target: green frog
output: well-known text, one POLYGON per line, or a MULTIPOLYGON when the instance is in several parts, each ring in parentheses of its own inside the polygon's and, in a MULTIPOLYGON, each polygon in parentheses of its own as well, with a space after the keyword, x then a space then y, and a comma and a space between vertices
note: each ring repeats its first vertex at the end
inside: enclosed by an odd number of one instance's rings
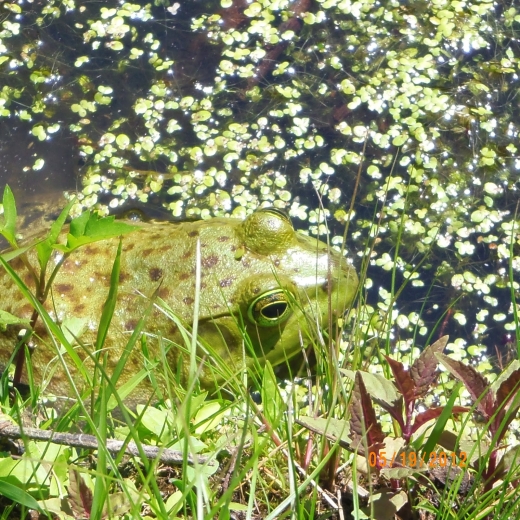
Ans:
MULTIPOLYGON (((273 365, 282 363, 301 351, 313 329, 328 329, 353 301, 358 285, 358 279, 354 269, 344 257, 316 239, 295 231, 290 220, 283 212, 270 208, 257 210, 245 219, 219 218, 187 223, 141 222, 133 232, 123 236, 117 302, 107 336, 102 348, 106 358, 106 372, 112 373, 141 317, 148 316, 142 333, 146 335, 146 346, 137 341, 118 381, 118 386, 128 383, 127 390, 136 380, 136 374, 143 374, 142 379, 124 399, 130 406, 149 400, 155 389, 164 387, 161 353, 166 352, 167 365, 179 379, 186 381, 188 375, 190 334, 196 319, 198 331, 199 378, 203 387, 214 387, 244 367, 268 361, 273 365), (197 318, 195 308, 197 260, 200 267, 200 300, 197 318), (228 371, 223 375, 211 362, 217 357, 223 358, 228 371), (152 385, 143 367, 155 364, 153 373, 158 384, 152 385)), ((85 351, 93 351, 100 318, 110 285, 111 273, 120 238, 111 238, 80 247, 67 258, 59 270, 44 306, 72 343, 88 375, 93 373, 93 361, 85 351)), ((57 354, 60 344, 51 339, 39 318, 30 342, 31 360, 35 381, 57 396, 72 397, 74 393, 57 354)), ((0 275, 1 307, 15 316, 30 319, 34 309, 5 271, 0 275)), ((12 353, 20 327, 8 326, 7 331, 0 333, 0 361, 5 366, 12 353)), ((21 258, 17 257, 9 264, 33 292, 34 282, 21 258)), ((83 375, 65 352, 63 356, 74 383, 81 392, 84 387, 83 375)), ((33 265, 37 265, 36 254, 29 251, 28 257, 33 265)), ((55 265, 61 258, 58 250, 52 260, 55 265)))

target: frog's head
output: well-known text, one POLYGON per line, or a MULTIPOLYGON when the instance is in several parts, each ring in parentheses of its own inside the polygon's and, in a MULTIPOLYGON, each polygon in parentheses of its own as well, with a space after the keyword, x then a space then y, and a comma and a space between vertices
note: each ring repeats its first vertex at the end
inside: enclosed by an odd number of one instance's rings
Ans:
POLYGON ((201 335, 224 359, 236 361, 236 366, 241 366, 244 352, 247 365, 253 365, 255 356, 260 363, 268 359, 273 365, 280 364, 302 350, 302 346, 309 344, 309 337, 317 338, 317 331, 328 329, 341 317, 352 302, 358 288, 358 279, 354 269, 343 256, 320 241, 295 231, 290 220, 283 212, 270 208, 257 211, 237 226, 236 233, 238 246, 234 254, 237 265, 240 269, 240 279, 235 288, 226 295, 229 306, 227 312, 201 323, 201 335), (250 340, 244 351, 244 330, 250 340))

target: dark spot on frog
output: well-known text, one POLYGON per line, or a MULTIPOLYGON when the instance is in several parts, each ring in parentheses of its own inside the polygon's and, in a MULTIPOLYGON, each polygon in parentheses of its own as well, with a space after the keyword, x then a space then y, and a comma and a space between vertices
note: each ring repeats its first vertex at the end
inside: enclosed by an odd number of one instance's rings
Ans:
POLYGON ((161 246, 158 250, 160 252, 167 252, 171 250, 172 249, 170 245, 163 245, 165 246, 161 246))
POLYGON ((125 246, 125 251, 130 251, 134 249, 135 245, 134 243, 130 243, 125 246))
POLYGON ((177 278, 182 281, 191 278, 192 275, 188 272, 182 272, 184 273, 179 273, 177 278))
POLYGON ((247 258, 242 258, 242 264, 246 269, 251 267, 251 261, 246 259, 247 258))
POLYGON ((85 254, 90 255, 95 255, 99 254, 100 251, 98 247, 87 246, 82 250, 85 254))
POLYGON ((259 293, 261 289, 259 288, 261 287, 255 287, 252 289, 252 293, 255 295, 259 293))
POLYGON ((20 310, 20 314, 22 317, 25 316, 30 316, 32 313, 33 309, 31 305, 29 304, 25 304, 20 310))
POLYGON ((74 306, 74 314, 77 316, 81 314, 84 310, 85 306, 86 305, 82 303, 74 306))
POLYGON ((96 281, 100 282, 106 285, 110 285, 110 278, 106 276, 107 275, 103 272, 96 272, 94 274, 96 281))
POLYGON ((129 279, 129 275, 126 273, 120 272, 119 277, 119 282, 120 284, 124 282, 129 279))
POLYGON ((210 255, 210 256, 203 258, 201 263, 203 267, 207 269, 216 266, 219 262, 219 257, 216 255, 210 255))
POLYGON ((161 279, 163 275, 163 273, 162 269, 158 268, 151 268, 149 271, 149 276, 151 281, 157 281, 161 279))
POLYGON ((40 336, 45 335, 46 331, 45 325, 42 324, 38 322, 37 323, 35 326, 34 331, 35 335, 40 336))
POLYGON ((219 236, 217 240, 220 242, 225 242, 229 240, 231 238, 228 236, 219 236))
POLYGON ((231 277, 233 278, 222 279, 220 282, 220 287, 227 287, 231 286, 235 278, 231 277))
POLYGON ((166 300, 171 297, 169 296, 171 295, 170 290, 166 287, 161 287, 157 293, 160 298, 164 300, 166 300))
POLYGON ((148 256, 153 253, 154 250, 152 248, 149 248, 144 250, 141 252, 142 257, 143 256, 148 256))
POLYGON ((184 252, 181 257, 183 260, 187 260, 191 258, 192 256, 192 251, 188 250, 184 252))
POLYGON ((57 293, 65 293, 69 292, 73 290, 73 286, 70 284, 56 284, 54 287, 57 293))
POLYGON ((185 305, 190 306, 194 303, 194 299, 190 297, 186 297, 182 300, 185 305))
POLYGON ((194 231, 190 231, 188 234, 189 237, 195 237, 199 235, 199 232, 195 230, 194 231))
POLYGON ((22 266, 24 265, 22 260, 18 257, 17 257, 10 262, 11 267, 16 271, 17 271, 24 267, 22 266))
POLYGON ((65 261, 62 267, 63 270, 68 271, 74 272, 77 271, 80 266, 81 268, 82 263, 78 260, 72 260, 70 259, 65 261))
POLYGON ((126 321, 124 327, 125 327, 125 331, 134 331, 137 325, 138 321, 133 319, 126 321))

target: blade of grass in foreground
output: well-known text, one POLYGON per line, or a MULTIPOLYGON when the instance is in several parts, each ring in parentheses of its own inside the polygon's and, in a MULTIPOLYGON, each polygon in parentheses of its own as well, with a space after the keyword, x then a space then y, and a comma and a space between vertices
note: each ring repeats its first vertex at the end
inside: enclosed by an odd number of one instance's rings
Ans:
POLYGON ((425 444, 421 454, 422 457, 426 457, 428 459, 430 454, 434 452, 437 444, 443 432, 444 432, 447 421, 452 417, 452 412, 455 402, 459 395, 459 392, 463 384, 459 382, 453 387, 452 393, 441 414, 437 420, 429 438, 425 444))
POLYGON ((122 244, 122 239, 120 239, 111 274, 109 293, 107 298, 104 304, 96 338, 96 352, 99 352, 105 342, 113 315, 117 301, 118 285, 120 271, 120 267, 122 244))
POLYGON ((40 512, 41 514, 42 511, 39 505, 35 499, 30 495, 26 492, 18 487, 11 484, 7 482, 0 478, 0 495, 9 499, 21 505, 26 507, 40 512))
POLYGON ((16 284, 24 296, 32 305, 42 319, 49 333, 60 343, 64 346, 67 353, 71 358, 86 382, 92 384, 89 374, 85 369, 81 360, 75 350, 70 344, 61 329, 54 321, 43 306, 27 287, 10 265, 0 255, 0 262, 6 270, 9 275, 16 284))

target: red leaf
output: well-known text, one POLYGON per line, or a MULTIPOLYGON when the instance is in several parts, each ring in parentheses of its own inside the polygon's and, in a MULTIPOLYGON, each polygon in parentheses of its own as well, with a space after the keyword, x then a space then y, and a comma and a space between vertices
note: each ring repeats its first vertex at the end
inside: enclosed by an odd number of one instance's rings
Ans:
POLYGON ((428 391, 430 387, 435 380, 438 374, 438 361, 435 355, 437 353, 442 353, 448 341, 449 336, 444 336, 424 349, 411 367, 410 371, 410 375, 415 384, 415 398, 423 397, 428 391))
POLYGON ((355 382, 352 394, 351 406, 350 431, 353 441, 351 447, 355 450, 363 446, 363 439, 366 435, 366 443, 369 448, 374 445, 383 442, 384 436, 380 424, 379 424, 370 398, 363 381, 361 374, 357 372, 355 378, 355 382))
POLYGON ((501 407, 505 410, 508 404, 513 398, 518 391, 520 387, 520 369, 516 369, 505 381, 504 380, 497 391, 496 396, 496 405, 495 411, 501 407))
POLYGON ((396 401, 391 405, 372 396, 373 401, 380 406, 390 414, 392 418, 396 420, 402 431, 405 427, 403 417, 403 399, 401 395, 397 401, 396 401))
POLYGON ((474 401, 479 400, 478 404, 477 408, 488 421, 494 413, 494 401, 492 392, 489 391, 490 389, 488 381, 478 372, 473 367, 466 365, 459 361, 454 360, 443 354, 437 354, 437 357, 453 376, 460 380, 464 384, 474 401), (483 396, 480 400, 479 397, 483 396))
MULTIPOLYGON (((416 432, 422 425, 430 420, 435 419, 439 417, 443 411, 445 407, 441 405, 441 407, 432 408, 423 412, 419 413, 415 418, 412 429, 412 433, 416 432)), ((458 406, 454 406, 452 410, 453 415, 467 412, 471 409, 464 407, 458 406)))
POLYGON ((405 409, 409 409, 409 404, 415 399, 415 384, 408 371, 404 367, 402 363, 387 356, 384 356, 389 364, 394 376, 396 386, 403 396, 405 403, 405 409))
POLYGON ((518 401, 516 401, 512 409, 510 410, 511 403, 517 394, 520 388, 520 369, 513 371, 506 380, 502 382, 496 393, 495 406, 494 410, 497 414, 492 427, 492 433, 494 434, 502 423, 502 434, 500 440, 505 435, 510 424, 516 417, 516 413, 519 407, 518 401), (503 425, 504 418, 509 411, 509 415, 504 424, 503 425))
POLYGON ((80 518, 90 518, 90 515, 93 499, 92 493, 86 484, 85 481, 79 472, 69 468, 69 485, 67 486, 69 498, 69 503, 75 515, 80 518))

